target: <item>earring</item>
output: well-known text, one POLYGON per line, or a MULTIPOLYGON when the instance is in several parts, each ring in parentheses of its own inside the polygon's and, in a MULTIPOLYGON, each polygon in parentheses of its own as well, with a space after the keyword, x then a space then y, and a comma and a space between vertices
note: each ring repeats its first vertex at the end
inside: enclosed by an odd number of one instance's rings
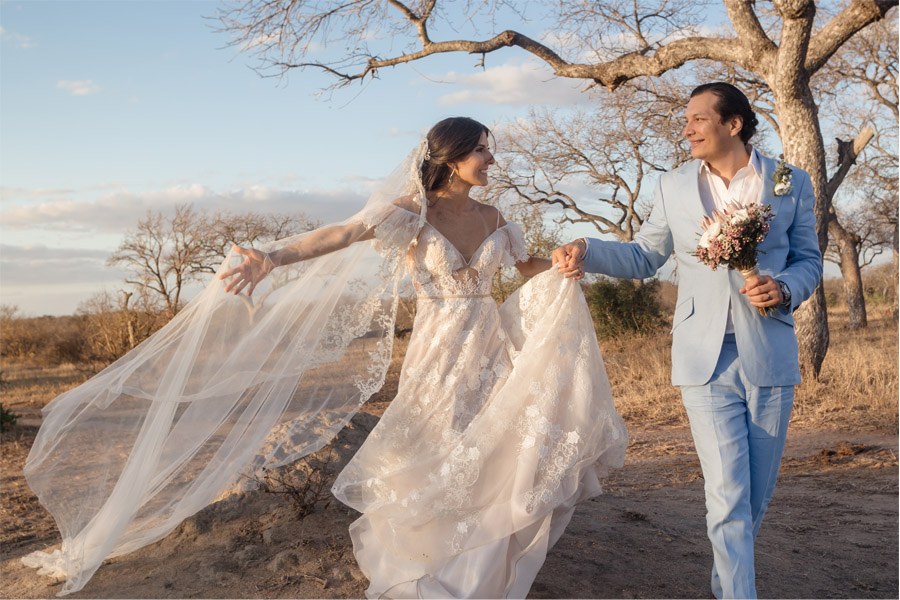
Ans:
POLYGON ((450 175, 448 179, 447 185, 449 186, 452 185, 453 179, 455 172, 456 171, 451 170, 450 175))

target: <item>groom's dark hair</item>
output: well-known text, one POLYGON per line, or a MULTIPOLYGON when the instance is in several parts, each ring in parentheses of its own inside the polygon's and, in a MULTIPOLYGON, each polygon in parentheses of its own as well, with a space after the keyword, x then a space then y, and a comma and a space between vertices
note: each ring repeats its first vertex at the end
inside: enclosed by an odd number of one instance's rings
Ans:
POLYGON ((746 144, 755 133, 759 122, 751 107, 748 99, 737 87, 725 82, 713 82, 698 86, 691 93, 691 97, 707 92, 714 94, 717 98, 715 108, 723 122, 735 117, 742 118, 742 128, 739 134, 742 141, 746 144))

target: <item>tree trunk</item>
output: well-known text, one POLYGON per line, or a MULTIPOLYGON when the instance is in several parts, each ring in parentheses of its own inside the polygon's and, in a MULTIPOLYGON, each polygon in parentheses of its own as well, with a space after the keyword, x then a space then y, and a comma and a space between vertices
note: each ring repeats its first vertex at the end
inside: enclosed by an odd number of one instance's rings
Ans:
POLYGON ((829 226, 830 233, 838 246, 840 258, 840 269, 842 274, 843 286, 849 314, 849 326, 852 330, 867 327, 867 316, 864 292, 859 261, 859 254, 860 242, 859 237, 848 231, 835 220, 832 220, 829 226))
MULTIPOLYGON (((895 222, 892 243, 892 259, 893 271, 896 275, 900 270, 900 257, 898 257, 898 242, 900 242, 900 229, 898 229, 898 223, 895 222)), ((892 317, 896 320, 900 314, 900 282, 895 277, 894 302, 893 300, 892 317)))
MULTIPOLYGON (((815 196, 816 228, 820 250, 824 253, 828 240, 829 207, 826 193, 827 179, 824 144, 819 124, 816 105, 807 80, 792 86, 771 85, 776 99, 775 105, 777 115, 782 128, 781 133, 786 161, 796 165, 809 173, 815 196)), ((821 282, 812 295, 795 313, 795 329, 800 349, 801 368, 817 379, 829 346, 829 335, 826 300, 821 282)))

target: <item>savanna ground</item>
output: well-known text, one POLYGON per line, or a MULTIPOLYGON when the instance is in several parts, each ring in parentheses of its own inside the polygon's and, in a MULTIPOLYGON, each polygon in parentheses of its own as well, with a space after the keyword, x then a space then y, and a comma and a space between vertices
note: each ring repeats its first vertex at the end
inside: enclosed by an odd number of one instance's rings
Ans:
MULTIPOLYGON (((870 307, 870 326, 862 331, 850 331, 839 306, 830 312, 832 344, 819 381, 807 380, 799 387, 779 484, 757 543, 758 591, 763 598, 898 598, 898 332, 896 316, 887 308, 870 307)), ((708 573, 711 557, 705 534, 702 478, 677 390, 669 385, 669 335, 665 333, 600 341, 618 405, 629 426, 630 442, 625 466, 605 480, 605 494, 581 505, 562 539, 552 550, 530 593, 533 598, 633 598, 666 597, 709 598, 708 573)), ((233 495, 203 510, 163 540, 131 554, 108 561, 76 597, 131 598, 362 597, 367 583, 354 562, 347 528, 357 515, 336 501, 328 502, 328 480, 359 446, 393 396, 404 344, 400 341, 386 386, 329 447, 310 459, 312 463, 332 454, 315 513, 299 519, 296 495, 253 492, 233 495)), ((0 514, 0 594, 4 597, 48 597, 56 594, 61 584, 36 575, 18 562, 24 554, 60 543, 54 523, 26 486, 21 470, 40 423, 40 409, 56 395, 86 379, 94 370, 70 364, 50 368, 25 361, 3 362, 2 402, 20 417, 0 440, 0 514)))

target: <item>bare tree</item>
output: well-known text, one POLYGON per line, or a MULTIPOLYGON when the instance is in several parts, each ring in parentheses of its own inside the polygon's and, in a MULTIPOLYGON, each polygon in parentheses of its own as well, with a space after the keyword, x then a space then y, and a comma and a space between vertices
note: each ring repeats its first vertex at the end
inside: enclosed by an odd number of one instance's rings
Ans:
POLYGON ((561 213, 557 223, 590 224, 600 234, 610 234, 622 241, 631 241, 649 212, 648 194, 644 184, 646 175, 668 171, 689 157, 678 128, 672 128, 671 122, 687 97, 687 90, 670 83, 663 89, 640 89, 629 84, 617 93, 603 93, 594 109, 577 111, 570 116, 561 116, 551 110, 532 110, 528 120, 514 123, 500 132, 498 168, 493 189, 525 203, 558 208, 561 213))
MULTIPOLYGON (((811 78, 859 31, 882 18, 899 0, 850 0, 821 26, 815 23, 818 8, 814 0, 772 0, 771 6, 751 0, 722 0, 732 28, 719 34, 703 34, 690 24, 702 21, 696 15, 706 7, 695 0, 637 0, 631 3, 587 2, 583 0, 560 0, 551 8, 557 22, 552 40, 539 41, 511 28, 482 38, 438 40, 433 38, 434 25, 448 26, 444 30, 459 31, 463 28, 451 20, 453 2, 385 0, 349 0, 311 4, 300 0, 249 0, 221 13, 223 28, 234 35, 234 42, 282 72, 295 68, 316 68, 333 75, 338 86, 378 75, 378 70, 449 52, 463 52, 483 56, 507 47, 517 47, 547 64, 557 76, 587 80, 613 90, 638 77, 656 77, 696 60, 736 65, 764 81, 772 94, 772 105, 779 122, 785 159, 809 172, 814 189, 818 239, 823 253, 827 247, 830 202, 827 193, 826 155, 811 78), (343 51, 334 62, 322 62, 312 51, 322 44, 343 51)), ((817 376, 828 348, 828 329, 824 290, 820 287, 798 312, 797 329, 803 363, 817 376)), ((457 3, 457 14, 464 14, 470 23, 483 20, 471 15, 481 9, 493 18, 501 7, 523 7, 519 2, 487 1, 457 3)), ((519 19, 519 13, 507 10, 502 18, 519 19)), ((497 19, 482 19, 492 26, 497 19)))
POLYGON ((866 124, 851 142, 838 139, 837 168, 828 183, 827 192, 831 202, 828 225, 830 242, 826 258, 837 263, 841 269, 851 328, 866 327, 867 319, 861 268, 871 262, 873 256, 885 248, 895 246, 897 215, 897 129, 898 109, 897 86, 898 53, 897 24, 895 18, 872 24, 848 41, 822 71, 814 83, 823 98, 821 105, 836 117, 837 129, 849 133, 866 124), (838 188, 846 176, 851 185, 838 188), (847 97, 856 99, 850 107, 846 101, 847 97), (857 167, 851 172, 849 166, 858 161, 857 167))
POLYGON ((263 215, 256 213, 233 214, 222 212, 210 216, 186 204, 177 206, 173 215, 166 217, 162 212, 150 210, 139 222, 136 230, 128 233, 119 247, 108 260, 108 264, 124 266, 130 274, 125 282, 157 299, 170 318, 181 309, 183 292, 188 284, 214 273, 233 243, 251 245, 296 234, 313 228, 314 224, 303 216, 263 215))
POLYGON ((251 212, 239 213, 217 212, 207 222, 208 233, 204 236, 207 263, 198 266, 199 271, 213 273, 218 263, 226 257, 231 245, 235 243, 253 245, 287 237, 319 227, 319 223, 307 219, 304 215, 266 214, 251 212))
POLYGON ((145 339, 165 323, 165 315, 158 312, 153 300, 148 294, 146 289, 136 291, 121 290, 117 293, 107 291, 99 292, 81 303, 75 313, 84 319, 83 329, 87 348, 91 359, 106 364, 123 355, 145 339))
POLYGON ((138 223, 136 230, 128 233, 119 247, 108 260, 108 264, 125 267, 131 273, 125 281, 136 288, 156 294, 170 317, 175 315, 180 308, 181 293, 186 284, 197 277, 199 272, 195 265, 203 261, 204 246, 202 240, 203 225, 199 221, 199 216, 189 204, 177 206, 173 218, 168 219, 159 211, 149 211, 138 223))

